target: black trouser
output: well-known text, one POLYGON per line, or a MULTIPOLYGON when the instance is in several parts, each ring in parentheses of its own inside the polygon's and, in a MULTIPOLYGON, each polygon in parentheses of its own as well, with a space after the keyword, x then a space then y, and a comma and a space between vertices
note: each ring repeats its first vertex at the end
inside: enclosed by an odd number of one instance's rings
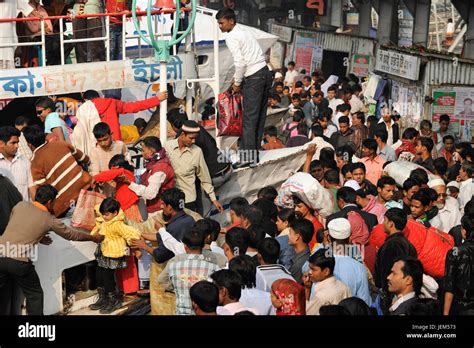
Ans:
POLYGON ((104 288, 105 292, 108 293, 114 292, 116 290, 115 273, 116 270, 112 269, 108 269, 100 267, 97 267, 96 273, 97 281, 97 286, 100 287, 104 288))
MULTIPOLYGON (((38 275, 32 262, 24 262, 5 257, 0 257, 0 296, 3 297, 11 293, 12 282, 14 282, 20 286, 26 298, 26 308, 28 315, 43 315, 43 292, 38 275)), ((0 313, 4 313, 6 309, 4 308, 0 308, 0 313)))
POLYGON ((195 200, 194 202, 190 202, 185 204, 185 208, 186 208, 195 212, 197 212, 197 205, 195 200))
MULTIPOLYGON (((105 44, 103 40, 98 41, 75 43, 76 55, 77 63, 104 61, 105 59, 105 44)), ((88 19, 84 18, 77 18, 72 20, 73 23, 74 39, 94 38, 103 37, 102 24, 102 18, 96 18, 88 19)))
POLYGON ((242 85, 243 105, 243 132, 240 145, 240 150, 246 150, 241 154, 241 161, 246 162, 252 162, 257 159, 258 153, 263 136, 266 117, 269 92, 272 82, 272 77, 270 72, 266 66, 252 75, 244 78, 242 85), (242 156, 248 157, 246 161, 242 156))

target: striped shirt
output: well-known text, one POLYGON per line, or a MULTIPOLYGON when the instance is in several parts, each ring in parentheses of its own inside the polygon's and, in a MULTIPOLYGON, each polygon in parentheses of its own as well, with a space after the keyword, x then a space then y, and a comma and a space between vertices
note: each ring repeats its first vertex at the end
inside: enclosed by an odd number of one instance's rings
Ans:
POLYGON ((88 189, 91 179, 87 172, 83 171, 76 161, 88 163, 89 158, 79 150, 77 150, 71 145, 61 141, 54 141, 42 145, 35 149, 32 159, 31 166, 31 171, 33 179, 33 185, 38 185, 49 184, 53 186, 58 190, 58 194, 54 202, 53 211, 55 216, 59 216, 71 207, 71 204, 77 200, 81 189, 88 189))
POLYGON ((8 160, 0 153, 0 174, 2 174, 6 177, 10 179, 15 186, 22 195, 24 201, 30 201, 29 187, 33 185, 31 170, 31 165, 29 161, 19 153, 17 153, 11 162, 8 160))
POLYGON ((189 293, 190 288, 199 281, 208 279, 212 273, 220 269, 211 255, 195 254, 185 254, 176 256, 170 260, 163 271, 159 276, 158 281, 165 289, 170 290, 174 289, 176 296, 176 315, 195 315, 192 306, 192 302, 189 293))

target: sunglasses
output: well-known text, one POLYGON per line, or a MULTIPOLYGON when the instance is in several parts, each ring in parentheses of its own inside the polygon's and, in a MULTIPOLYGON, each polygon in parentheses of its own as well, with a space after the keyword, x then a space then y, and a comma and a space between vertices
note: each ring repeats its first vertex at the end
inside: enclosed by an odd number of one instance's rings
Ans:
POLYGON ((43 110, 38 110, 36 111, 37 115, 41 115, 45 109, 41 109, 43 110))

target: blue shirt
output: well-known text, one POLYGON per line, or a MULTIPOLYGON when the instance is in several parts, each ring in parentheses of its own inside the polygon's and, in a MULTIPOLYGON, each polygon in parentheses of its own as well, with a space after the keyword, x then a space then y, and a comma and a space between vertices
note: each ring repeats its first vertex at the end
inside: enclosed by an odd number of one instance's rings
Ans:
MULTIPOLYGON (((348 286, 351 290, 352 295, 361 299, 369 306, 371 306, 372 300, 371 300, 368 282, 368 275, 365 266, 361 263, 349 256, 343 256, 335 255, 336 262, 333 274, 339 280, 348 286)), ((309 263, 307 262, 303 267, 303 273, 309 271, 309 263)), ((313 299, 315 292, 315 287, 316 283, 312 284, 311 299, 313 299)), ((314 251, 318 251, 319 247, 314 251)))
POLYGON ((295 254, 294 249, 293 247, 288 244, 288 235, 282 235, 284 236, 279 236, 275 238, 278 242, 280 245, 280 254, 279 258, 278 263, 282 265, 287 269, 289 269, 291 265, 291 260, 295 254))
POLYGON ((64 137, 64 138, 67 142, 69 140, 69 136, 66 125, 65 121, 61 119, 58 113, 54 112, 48 115, 45 120, 45 132, 46 134, 51 133, 54 128, 56 128, 60 127, 62 130, 64 137))

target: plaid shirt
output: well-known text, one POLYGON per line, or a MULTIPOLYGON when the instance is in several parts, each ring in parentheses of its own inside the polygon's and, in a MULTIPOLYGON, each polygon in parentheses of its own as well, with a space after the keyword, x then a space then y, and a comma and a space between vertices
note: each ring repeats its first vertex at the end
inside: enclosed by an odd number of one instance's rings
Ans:
POLYGON ((165 289, 170 290, 174 289, 176 296, 176 315, 194 315, 192 307, 192 302, 189 293, 190 288, 199 281, 203 280, 207 280, 212 273, 220 269, 212 255, 194 254, 184 254, 176 256, 170 260, 163 271, 159 276, 158 281, 165 289))

